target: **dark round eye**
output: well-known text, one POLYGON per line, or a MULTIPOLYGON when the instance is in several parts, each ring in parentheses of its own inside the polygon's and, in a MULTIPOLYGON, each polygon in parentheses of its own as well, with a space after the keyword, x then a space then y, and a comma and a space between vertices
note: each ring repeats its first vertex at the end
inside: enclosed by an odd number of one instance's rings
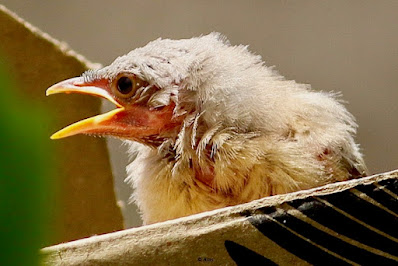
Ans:
POLYGON ((133 90, 134 89, 134 85, 131 79, 127 77, 121 77, 117 82, 117 89, 121 94, 126 95, 130 94, 133 90))

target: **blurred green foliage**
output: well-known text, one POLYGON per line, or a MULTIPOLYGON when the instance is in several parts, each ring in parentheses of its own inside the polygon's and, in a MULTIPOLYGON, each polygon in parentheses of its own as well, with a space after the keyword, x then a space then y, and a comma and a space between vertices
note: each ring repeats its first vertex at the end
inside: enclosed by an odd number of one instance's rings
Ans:
POLYGON ((40 108, 40 104, 33 103, 28 100, 9 78, 4 61, 0 56, 0 183, 0 239, 1 243, 0 260, 0 265, 39 265, 39 249, 48 244, 49 237, 46 233, 46 228, 50 217, 48 211, 50 202, 53 200, 52 187, 49 177, 49 171, 51 163, 48 159, 50 154, 48 144, 48 134, 45 130, 47 114, 40 108))

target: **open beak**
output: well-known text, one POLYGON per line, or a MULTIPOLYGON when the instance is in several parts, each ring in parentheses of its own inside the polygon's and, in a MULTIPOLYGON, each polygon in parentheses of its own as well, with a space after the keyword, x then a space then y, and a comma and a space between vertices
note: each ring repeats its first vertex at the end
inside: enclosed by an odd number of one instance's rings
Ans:
POLYGON ((57 83, 46 90, 46 96, 59 93, 74 93, 87 94, 104 98, 115 104, 117 108, 109 112, 85 119, 68 126, 51 135, 51 139, 58 139, 82 133, 87 134, 108 135, 113 133, 116 135, 121 135, 125 127, 123 124, 121 129, 119 121, 125 110, 112 96, 109 89, 108 80, 102 79, 91 82, 87 82, 81 77, 76 77, 57 83), (122 131, 120 132, 114 132, 116 131, 122 131))
MULTIPOLYGON (((182 121, 173 119, 173 112, 175 105, 171 104, 160 110, 153 110, 145 106, 137 104, 122 104, 115 100, 111 91, 108 79, 100 79, 92 81, 87 81, 81 77, 76 77, 60 82, 47 89, 46 95, 50 95, 60 93, 74 93, 87 94, 104 98, 115 104, 117 108, 109 112, 85 119, 68 126, 53 134, 50 139, 60 139, 78 134, 101 135, 108 135, 126 139, 141 141, 150 138, 155 138, 161 134, 166 134, 172 131, 181 124, 182 121)), ((154 139, 149 140, 154 143, 154 139)))

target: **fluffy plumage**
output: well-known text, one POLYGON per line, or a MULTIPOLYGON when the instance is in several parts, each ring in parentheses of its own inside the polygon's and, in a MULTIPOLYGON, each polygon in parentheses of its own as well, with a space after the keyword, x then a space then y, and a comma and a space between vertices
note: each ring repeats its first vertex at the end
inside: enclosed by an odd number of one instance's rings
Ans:
POLYGON ((337 99, 339 95, 311 90, 310 86, 287 80, 272 68, 265 66, 260 56, 252 54, 245 45, 233 46, 218 32, 204 36, 182 40, 158 39, 117 59, 110 65, 99 70, 87 72, 82 76, 88 81, 104 78, 114 81, 120 73, 131 73, 148 82, 148 86, 141 88, 130 101, 144 101, 149 109, 160 109, 166 106, 173 106, 173 115, 180 123, 176 130, 164 132, 127 142, 134 159, 127 168, 127 182, 135 188, 132 198, 141 209, 143 221, 147 224, 241 203, 268 196, 295 191, 366 175, 366 168, 357 145, 353 139, 357 126, 353 117, 337 99))

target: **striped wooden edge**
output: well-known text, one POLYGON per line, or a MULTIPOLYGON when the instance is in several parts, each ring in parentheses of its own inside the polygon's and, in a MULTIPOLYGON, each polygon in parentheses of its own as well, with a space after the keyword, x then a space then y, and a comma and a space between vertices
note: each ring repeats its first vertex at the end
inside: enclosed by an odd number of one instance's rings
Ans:
POLYGON ((42 249, 44 263, 53 265, 70 264, 95 265, 118 264, 151 265, 182 265, 207 263, 213 265, 249 265, 326 264, 381 265, 398 264, 398 170, 360 179, 337 183, 309 190, 266 198, 244 204, 156 224, 93 237, 42 249))

